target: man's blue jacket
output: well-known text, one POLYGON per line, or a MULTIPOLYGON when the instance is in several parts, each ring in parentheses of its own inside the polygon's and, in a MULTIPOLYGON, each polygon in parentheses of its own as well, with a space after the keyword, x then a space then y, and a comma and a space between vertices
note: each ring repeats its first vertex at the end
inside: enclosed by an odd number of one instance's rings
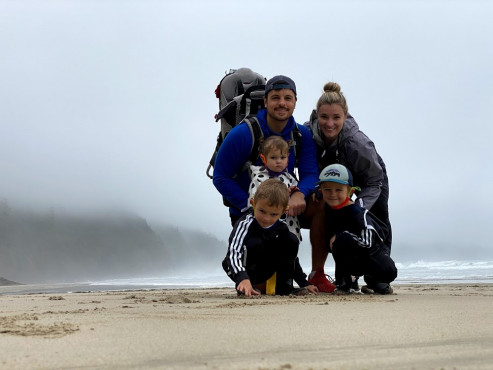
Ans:
MULTIPOLYGON (((247 208, 248 196, 248 189, 250 182, 248 170, 239 173, 242 168, 248 160, 252 146, 252 135, 247 124, 242 122, 231 130, 227 135, 218 152, 214 166, 213 183, 222 196, 234 206, 230 208, 230 213, 237 215, 247 208)), ((306 196, 313 190, 318 180, 318 169, 316 155, 316 148, 310 131, 302 125, 297 126, 302 134, 301 152, 299 156, 298 170, 299 180, 298 189, 306 196)), ((267 110, 263 109, 256 114, 265 138, 274 135, 279 135, 287 141, 291 140, 291 132, 297 124, 291 116, 281 134, 270 131, 266 121, 267 110)), ((290 173, 294 175, 295 161, 295 154, 291 146, 289 156, 288 169, 290 173)), ((254 165, 262 165, 259 157, 254 165)))

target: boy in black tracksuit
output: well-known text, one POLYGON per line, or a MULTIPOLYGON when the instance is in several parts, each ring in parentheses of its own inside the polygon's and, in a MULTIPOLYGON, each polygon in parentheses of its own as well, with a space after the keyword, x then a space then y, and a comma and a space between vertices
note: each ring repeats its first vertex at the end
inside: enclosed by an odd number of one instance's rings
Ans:
POLYGON ((298 238, 288 228, 285 222, 280 220, 281 216, 286 212, 289 199, 289 191, 285 184, 277 179, 268 179, 259 186, 251 202, 253 207, 253 214, 249 213, 241 217, 235 224, 229 239, 229 245, 226 257, 222 263, 223 268, 229 277, 235 282, 238 293, 248 297, 261 294, 267 281, 276 272, 276 282, 275 293, 282 295, 293 293, 293 279, 302 287, 313 293, 318 291, 316 287, 309 285, 299 263, 297 256, 299 244, 298 238))
POLYGON ((383 243, 389 231, 385 224, 368 211, 350 200, 354 188, 351 173, 347 168, 339 164, 333 164, 323 169, 319 178, 320 189, 325 203, 327 247, 332 254, 335 262, 336 292, 348 293, 352 283, 351 275, 356 276, 364 275, 367 286, 362 288, 362 292, 369 293, 389 294, 393 291, 390 285, 386 287, 386 291, 379 291, 375 282, 390 283, 397 277, 397 270, 383 243))

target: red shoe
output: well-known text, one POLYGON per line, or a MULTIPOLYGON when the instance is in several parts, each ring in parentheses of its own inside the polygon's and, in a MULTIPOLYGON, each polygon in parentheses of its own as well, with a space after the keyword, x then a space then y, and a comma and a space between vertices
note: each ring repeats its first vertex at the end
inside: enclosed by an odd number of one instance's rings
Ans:
POLYGON ((324 272, 323 268, 319 268, 314 272, 312 271, 309 276, 308 280, 309 284, 314 285, 318 288, 320 292, 331 293, 336 289, 336 286, 326 277, 331 277, 327 275, 324 272))

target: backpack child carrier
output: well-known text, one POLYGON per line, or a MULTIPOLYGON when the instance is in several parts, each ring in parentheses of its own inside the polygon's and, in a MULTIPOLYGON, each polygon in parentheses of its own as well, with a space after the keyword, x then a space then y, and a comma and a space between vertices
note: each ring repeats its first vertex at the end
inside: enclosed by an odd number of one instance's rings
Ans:
MULTIPOLYGON (((262 143, 263 143, 263 133, 259 123, 256 117, 258 111, 265 108, 264 101, 266 78, 248 68, 240 68, 239 70, 231 69, 221 80, 215 91, 216 96, 219 100, 219 112, 215 115, 216 122, 221 120, 221 130, 218 135, 216 147, 207 167, 206 174, 210 179, 214 178, 209 172, 214 165, 218 151, 225 138, 232 128, 244 121, 248 126, 252 135, 252 147, 247 161, 239 171, 237 175, 249 169, 251 164, 255 162, 259 156, 262 143)), ((298 167, 299 158, 302 146, 302 134, 297 124, 291 133, 291 138, 288 143, 293 149, 295 156, 295 167, 298 167)), ((224 200, 225 205, 230 206, 228 202, 224 200)))
MULTIPOLYGON (((221 79, 215 91, 216 96, 219 101, 219 112, 215 115, 216 122, 221 120, 221 129, 218 135, 215 149, 206 171, 207 176, 212 179, 210 171, 214 165, 217 153, 224 139, 231 129, 250 116, 255 116, 258 111, 264 108, 264 97, 266 78, 248 68, 242 68, 238 69, 232 69, 221 79)), ((259 146, 256 142, 262 133, 258 124, 253 124, 248 119, 248 123, 254 139, 254 148, 259 146)))

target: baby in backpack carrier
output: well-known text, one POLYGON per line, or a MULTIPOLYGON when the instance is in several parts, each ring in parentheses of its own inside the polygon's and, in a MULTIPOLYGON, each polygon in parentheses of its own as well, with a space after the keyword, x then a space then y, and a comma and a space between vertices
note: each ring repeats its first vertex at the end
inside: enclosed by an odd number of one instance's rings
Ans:
MULTIPOLYGON (((266 180, 270 178, 277 178, 287 186, 291 194, 297 190, 297 179, 288 172, 289 145, 282 137, 273 135, 267 138, 263 141, 260 156, 264 165, 260 166, 250 165, 251 180, 249 188, 249 199, 247 207, 251 207, 250 201, 253 197, 259 185, 266 180)), ((300 223, 296 216, 288 216, 285 220, 290 231, 297 236, 298 240, 301 241, 300 223)))

